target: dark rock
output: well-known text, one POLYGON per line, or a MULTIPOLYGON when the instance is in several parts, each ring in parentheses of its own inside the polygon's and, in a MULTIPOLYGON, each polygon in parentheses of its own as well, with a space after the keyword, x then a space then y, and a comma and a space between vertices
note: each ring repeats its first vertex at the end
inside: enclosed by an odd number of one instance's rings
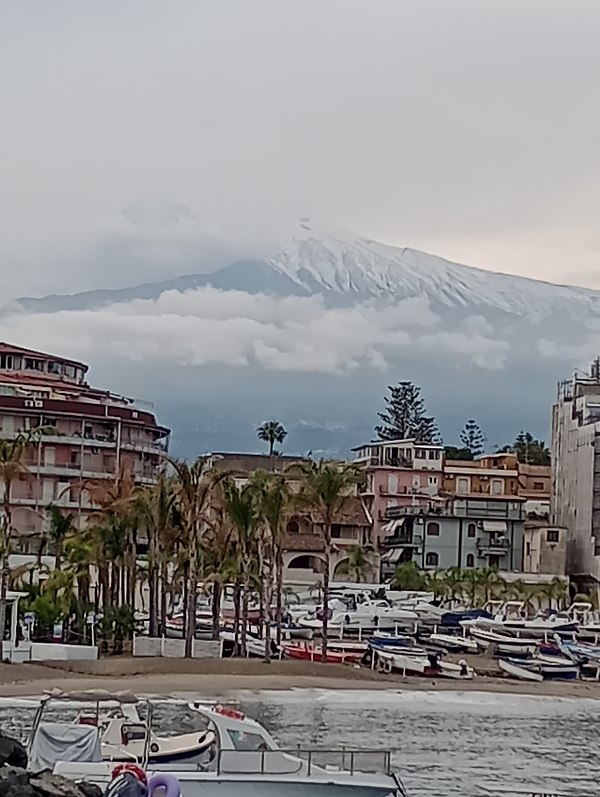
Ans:
POLYGON ((53 774, 48 769, 38 773, 32 774, 29 779, 29 783, 40 797, 81 797, 82 793, 75 782, 62 776, 53 774))
POLYGON ((4 735, 0 733, 0 767, 7 765, 16 767, 27 768, 28 760, 26 749, 20 741, 4 735))
POLYGON ((97 785, 86 781, 83 781, 77 784, 79 791, 86 797, 103 797, 103 792, 101 788, 97 785))

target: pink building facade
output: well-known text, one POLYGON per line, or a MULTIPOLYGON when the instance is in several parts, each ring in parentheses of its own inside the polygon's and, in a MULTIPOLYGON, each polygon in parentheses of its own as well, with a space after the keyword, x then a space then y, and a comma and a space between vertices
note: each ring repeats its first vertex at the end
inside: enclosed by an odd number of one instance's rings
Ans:
POLYGON ((412 439, 405 440, 373 441, 353 449, 355 455, 354 462, 364 467, 366 474, 366 481, 362 492, 363 498, 373 519, 373 539, 380 542, 386 535, 389 522, 385 515, 386 510, 393 507, 416 506, 429 507, 433 501, 438 500, 443 481, 443 447, 435 444, 419 443, 412 439))

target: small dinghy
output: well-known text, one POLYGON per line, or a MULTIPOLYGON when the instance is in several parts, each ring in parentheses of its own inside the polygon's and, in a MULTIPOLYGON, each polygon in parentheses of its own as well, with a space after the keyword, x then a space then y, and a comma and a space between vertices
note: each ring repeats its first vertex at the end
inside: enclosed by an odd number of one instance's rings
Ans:
POLYGON ((537 650, 537 642, 535 639, 518 637, 489 630, 472 627, 470 630, 471 635, 479 647, 483 648, 487 648, 491 646, 495 647, 498 653, 512 655, 531 655, 537 650))
MULTIPOLYGON (((284 656, 288 658, 319 662, 323 661, 322 650, 318 647, 312 645, 296 643, 282 644, 282 651, 284 656)), ((365 649, 355 650, 339 648, 335 649, 328 649, 325 659, 325 663, 358 663, 365 653, 365 649)))
POLYGON ((510 677, 523 680, 542 682, 544 678, 542 674, 526 667, 522 663, 517 664, 511 661, 504 659, 499 659, 498 662, 500 669, 510 677))
POLYGON ((464 636, 440 633, 432 633, 428 638, 422 640, 424 644, 434 646, 450 652, 465 653, 477 653, 479 649, 476 640, 464 636))

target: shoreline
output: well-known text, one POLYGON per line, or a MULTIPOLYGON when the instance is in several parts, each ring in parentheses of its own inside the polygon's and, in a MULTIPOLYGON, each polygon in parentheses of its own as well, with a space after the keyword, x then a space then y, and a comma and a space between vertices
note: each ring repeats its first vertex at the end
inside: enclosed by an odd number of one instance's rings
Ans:
POLYGON ((175 698, 181 696, 214 698, 232 696, 238 692, 256 692, 298 690, 405 692, 473 692, 544 697, 600 699, 600 683, 593 681, 562 682, 552 681, 534 683, 480 674, 470 681, 412 676, 381 675, 368 669, 308 662, 276 661, 267 666, 260 660, 218 659, 135 659, 122 657, 91 662, 47 662, 36 664, 0 664, 0 698, 37 698, 50 688, 77 691, 92 689, 103 689, 111 691, 130 691, 139 695, 175 698))

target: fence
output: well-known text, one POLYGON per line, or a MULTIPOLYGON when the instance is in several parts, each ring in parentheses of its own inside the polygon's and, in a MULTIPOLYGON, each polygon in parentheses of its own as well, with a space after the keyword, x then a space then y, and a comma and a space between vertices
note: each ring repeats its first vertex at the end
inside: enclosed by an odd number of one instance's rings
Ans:
MULTIPOLYGON (((184 658, 185 640, 160 637, 135 636, 133 642, 133 656, 138 657, 157 657, 184 658)), ((220 641, 206 640, 193 640, 192 658, 215 658, 220 656, 221 645, 220 641)))

